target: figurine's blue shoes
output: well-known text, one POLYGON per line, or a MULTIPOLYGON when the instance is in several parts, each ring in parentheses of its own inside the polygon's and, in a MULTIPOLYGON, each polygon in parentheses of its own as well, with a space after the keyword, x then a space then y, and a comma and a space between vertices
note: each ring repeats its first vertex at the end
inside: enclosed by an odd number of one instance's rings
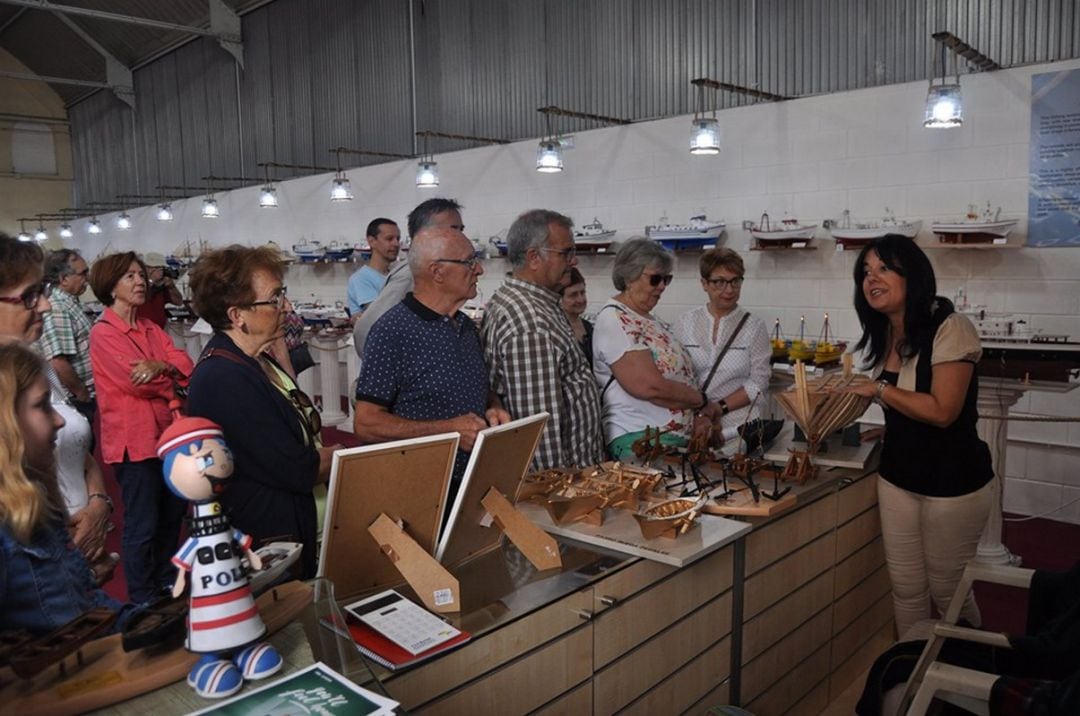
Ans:
POLYGON ((214 654, 203 654, 187 676, 187 682, 199 696, 206 698, 222 698, 230 696, 238 692, 243 685, 243 678, 240 671, 233 663, 226 659, 222 659, 214 654))
POLYGON ((270 645, 266 643, 259 643, 242 650, 234 656, 233 660, 245 680, 259 680, 270 676, 278 672, 282 666, 283 660, 277 651, 270 645))

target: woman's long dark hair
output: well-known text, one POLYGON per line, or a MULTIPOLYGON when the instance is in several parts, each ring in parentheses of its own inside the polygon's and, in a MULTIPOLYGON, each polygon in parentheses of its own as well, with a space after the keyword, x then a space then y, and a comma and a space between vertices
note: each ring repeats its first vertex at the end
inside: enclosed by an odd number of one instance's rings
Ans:
POLYGON ((866 245, 859 254, 854 267, 854 305, 864 333, 854 348, 859 351, 868 346, 867 358, 871 367, 886 359, 889 324, 888 317, 872 308, 867 301, 862 287, 866 272, 864 263, 868 254, 873 251, 887 267, 906 279, 906 293, 904 313, 904 338, 898 347, 901 357, 910 358, 916 354, 919 346, 934 332, 933 316, 937 287, 933 268, 927 256, 913 240, 898 234, 889 234, 866 245))

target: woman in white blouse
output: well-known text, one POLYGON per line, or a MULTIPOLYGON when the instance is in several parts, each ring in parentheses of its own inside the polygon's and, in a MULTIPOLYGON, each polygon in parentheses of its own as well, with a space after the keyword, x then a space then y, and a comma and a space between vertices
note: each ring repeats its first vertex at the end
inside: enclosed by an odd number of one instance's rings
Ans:
POLYGON ((675 334, 690 356, 698 383, 704 386, 718 356, 737 327, 742 324, 707 385, 706 392, 710 401, 715 401, 720 409, 720 424, 725 441, 735 437, 739 426, 760 416, 770 377, 771 346, 765 323, 738 305, 745 272, 743 260, 736 252, 728 248, 714 248, 703 253, 699 262, 701 285, 708 298, 707 303, 684 314, 675 325, 675 334))

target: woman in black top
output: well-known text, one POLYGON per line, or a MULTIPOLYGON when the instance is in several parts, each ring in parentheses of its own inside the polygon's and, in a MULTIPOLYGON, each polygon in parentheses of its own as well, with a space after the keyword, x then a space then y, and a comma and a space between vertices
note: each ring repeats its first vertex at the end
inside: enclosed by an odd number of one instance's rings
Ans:
MULTIPOLYGON (((855 264, 855 307, 864 332, 856 348, 864 350, 878 380, 855 390, 873 398, 883 406, 887 428, 879 468, 878 496, 886 558, 892 584, 898 634, 902 635, 917 621, 930 617, 930 601, 943 614, 966 564, 973 557, 989 513, 993 473, 988 446, 977 436, 977 380, 974 367, 981 355, 981 344, 973 325, 946 299, 936 295, 936 280, 929 259, 911 239, 890 234, 865 246, 855 264)), ((977 607, 970 597, 961 615, 974 625, 981 623, 977 607)))
POLYGON ((582 317, 587 307, 588 302, 586 292, 585 279, 577 268, 571 268, 570 275, 571 284, 563 289, 561 305, 567 317, 575 337, 582 349, 591 368, 593 362, 592 347, 593 324, 582 317))

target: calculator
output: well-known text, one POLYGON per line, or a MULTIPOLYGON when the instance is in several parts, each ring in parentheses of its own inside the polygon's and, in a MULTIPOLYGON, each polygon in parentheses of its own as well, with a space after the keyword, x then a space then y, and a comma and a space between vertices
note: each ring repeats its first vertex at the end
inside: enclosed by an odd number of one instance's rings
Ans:
POLYGON ((413 655, 417 655, 457 636, 460 631, 418 605, 393 590, 388 590, 345 606, 345 610, 413 655))

